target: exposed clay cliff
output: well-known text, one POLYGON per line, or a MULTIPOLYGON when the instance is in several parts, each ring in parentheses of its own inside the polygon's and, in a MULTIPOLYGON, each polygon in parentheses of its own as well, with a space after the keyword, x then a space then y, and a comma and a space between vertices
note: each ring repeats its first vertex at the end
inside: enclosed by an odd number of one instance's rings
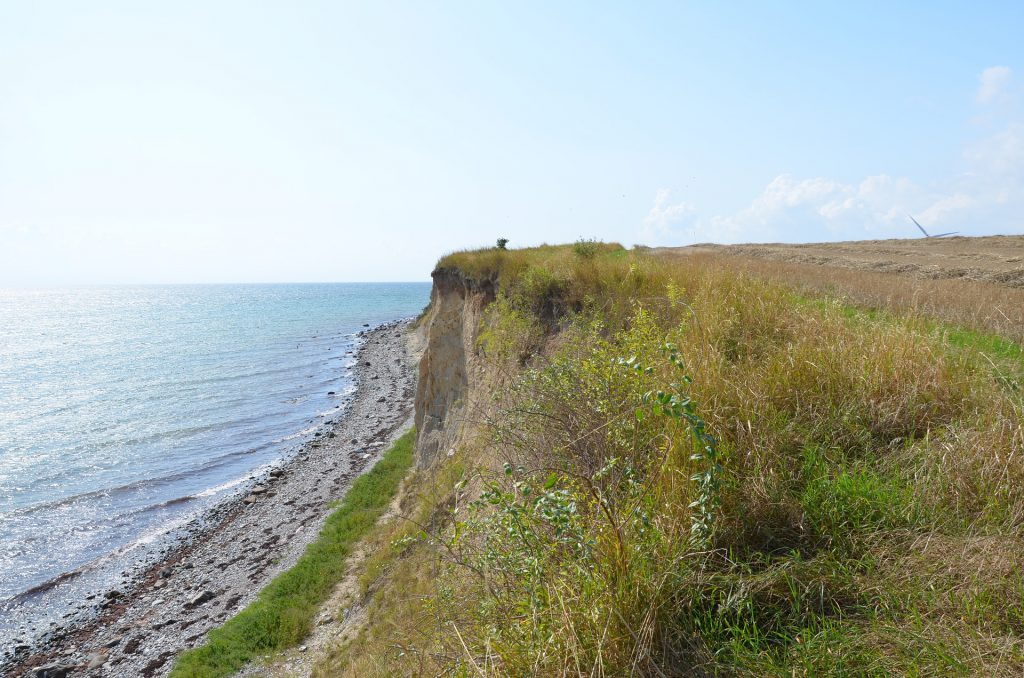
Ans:
POLYGON ((432 274, 433 288, 429 310, 421 325, 425 338, 425 350, 421 360, 416 399, 416 413, 417 441, 416 462, 419 467, 429 466, 460 435, 462 420, 470 394, 470 375, 476 367, 476 342, 483 310, 494 299, 495 287, 494 283, 469 280, 460 272, 439 268, 432 274))

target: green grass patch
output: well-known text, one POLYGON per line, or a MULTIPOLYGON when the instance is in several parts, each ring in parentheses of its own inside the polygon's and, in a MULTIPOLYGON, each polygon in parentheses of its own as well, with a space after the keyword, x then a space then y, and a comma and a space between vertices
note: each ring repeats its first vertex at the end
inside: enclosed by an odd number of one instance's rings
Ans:
MULTIPOLYGON (((931 319, 918 319, 925 323, 927 332, 942 336, 949 346, 960 349, 969 349, 983 353, 998 361, 1017 362, 1024 361, 1024 346, 997 334, 986 332, 931 319)), ((874 308, 854 306, 844 303, 842 310, 844 316, 853 320, 872 322, 906 322, 906 318, 890 311, 874 308)), ((820 307, 827 305, 827 300, 812 300, 820 307)))
POLYGON ((882 531, 900 528, 912 528, 927 522, 925 513, 914 496, 913 489, 901 480, 884 476, 867 466, 850 468, 826 462, 818 450, 812 448, 805 451, 804 475, 807 481, 799 500, 808 526, 814 536, 828 544, 839 553, 857 552, 858 538, 864 538, 882 531))
POLYGON ((811 298, 799 296, 794 299, 797 304, 824 310, 836 303, 841 314, 852 322, 871 324, 898 324, 908 327, 912 326, 925 335, 937 337, 945 348, 975 357, 984 357, 994 373, 995 380, 1010 391, 1019 392, 1024 381, 1024 345, 998 334, 974 329, 930 318, 916 317, 911 318, 889 310, 853 305, 842 299, 828 298, 811 298))
POLYGON ((171 673, 172 678, 215 678, 232 674, 249 662, 265 654, 298 644, 309 632, 317 609, 344 574, 347 558, 354 547, 374 525, 390 503, 412 463, 415 432, 410 430, 398 440, 371 470, 357 479, 336 511, 329 516, 318 538, 310 545, 294 567, 279 575, 262 591, 257 599, 223 626, 210 632, 205 644, 181 655, 171 673))
POLYGON ((971 348, 987 354, 998 359, 1010 361, 1024 361, 1024 348, 1019 344, 998 335, 961 327, 954 326, 947 323, 936 323, 936 328, 943 333, 946 339, 951 345, 962 348, 971 348))

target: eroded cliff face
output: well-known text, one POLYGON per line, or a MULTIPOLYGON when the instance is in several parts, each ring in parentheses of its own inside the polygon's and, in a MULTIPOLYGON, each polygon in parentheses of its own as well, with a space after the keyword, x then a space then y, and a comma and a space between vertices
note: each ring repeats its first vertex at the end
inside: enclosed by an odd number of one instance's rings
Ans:
POLYGON ((425 349, 420 361, 415 418, 417 430, 416 463, 421 468, 431 465, 454 444, 461 434, 467 405, 473 398, 472 374, 479 369, 476 342, 483 310, 494 298, 494 283, 471 281, 457 271, 440 269, 434 272, 430 309, 421 326, 425 336, 425 349))

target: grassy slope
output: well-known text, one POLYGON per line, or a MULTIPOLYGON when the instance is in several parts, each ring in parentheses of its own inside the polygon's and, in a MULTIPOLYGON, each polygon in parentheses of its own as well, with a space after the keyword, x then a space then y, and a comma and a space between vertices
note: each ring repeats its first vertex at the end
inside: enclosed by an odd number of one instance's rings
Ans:
POLYGON ((414 432, 410 431, 401 437, 371 470, 357 479, 342 501, 340 507, 329 516, 317 540, 310 545, 295 566, 275 578, 260 594, 259 598, 220 628, 211 631, 205 645, 181 655, 171 674, 173 678, 212 678, 229 675, 260 656, 295 644, 308 633, 317 608, 345 573, 345 560, 359 540, 367 533, 387 507, 412 463, 414 432))
POLYGON ((555 247, 507 252, 457 253, 438 265, 499 282, 502 294, 485 319, 481 348, 497 372, 520 373, 485 411, 491 422, 466 440, 453 459, 416 477, 421 499, 407 507, 415 522, 397 522, 372 537, 378 549, 364 578, 371 600, 371 624, 359 639, 322 662, 315 675, 522 675, 629 674, 880 675, 1019 674, 1024 668, 1024 548, 1024 477, 1020 346, 995 335, 952 327, 903 311, 856 310, 837 297, 808 300, 787 286, 704 261, 662 261, 616 248, 555 247), (692 456, 694 423, 715 434, 721 469, 692 456), (657 391, 697 404, 689 421, 643 396, 657 391), (711 539, 693 539, 694 502, 707 511, 711 539), (691 384, 661 348, 672 341, 691 384))
MULTIPOLYGON (((817 294, 842 297, 864 307, 889 309, 904 315, 915 314, 983 332, 994 333, 1016 342, 1024 342, 1024 289, 960 279, 933 279, 883 272, 758 258, 728 254, 733 250, 726 248, 719 254, 686 254, 679 250, 654 250, 667 260, 696 259, 704 265, 725 267, 810 290, 817 294)), ((957 270, 957 258, 951 258, 946 265, 936 267, 936 273, 957 270)))

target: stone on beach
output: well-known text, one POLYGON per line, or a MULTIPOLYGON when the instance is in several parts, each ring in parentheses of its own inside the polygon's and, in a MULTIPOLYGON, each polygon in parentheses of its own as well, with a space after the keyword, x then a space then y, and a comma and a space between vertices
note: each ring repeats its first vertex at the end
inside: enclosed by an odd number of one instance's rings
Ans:
POLYGON ((215 595, 211 590, 205 590, 193 596, 185 606, 189 608, 193 608, 206 602, 213 599, 215 595))
POLYGON ((29 675, 35 678, 64 678, 73 670, 78 667, 77 665, 68 663, 68 664, 55 662, 36 667, 29 675))

